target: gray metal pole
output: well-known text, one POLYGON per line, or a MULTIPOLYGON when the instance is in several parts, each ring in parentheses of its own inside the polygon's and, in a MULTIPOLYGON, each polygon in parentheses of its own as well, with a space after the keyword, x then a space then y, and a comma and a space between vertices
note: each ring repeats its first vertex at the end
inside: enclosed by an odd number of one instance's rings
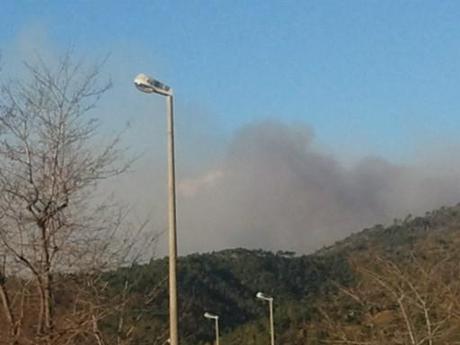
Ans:
POLYGON ((219 345, 219 320, 217 317, 215 320, 216 337, 216 345, 219 345))
POLYGON ((167 95, 167 119, 168 153, 168 213, 169 235, 169 305, 170 327, 170 345, 178 345, 178 315, 177 292, 177 268, 176 270, 177 252, 176 223, 176 204, 175 181, 175 161, 174 138, 173 98, 173 95, 167 95))
POLYGON ((270 298, 269 300, 270 318, 270 322, 271 340, 271 345, 275 345, 274 325, 273 308, 273 298, 270 298))

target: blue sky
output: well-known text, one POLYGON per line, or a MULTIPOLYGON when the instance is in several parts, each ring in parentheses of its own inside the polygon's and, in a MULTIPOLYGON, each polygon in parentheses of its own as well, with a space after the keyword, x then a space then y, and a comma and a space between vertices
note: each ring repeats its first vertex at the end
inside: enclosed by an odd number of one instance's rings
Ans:
MULTIPOLYGON (((458 141, 460 98, 460 1, 268 1, 155 1, 47 1, 3 0, 0 15, 0 49, 4 51, 5 61, 16 59, 12 47, 29 35, 32 42, 38 36, 58 53, 72 45, 81 56, 100 57, 111 52, 110 73, 114 74, 115 90, 119 95, 135 93, 129 81, 123 77, 142 71, 156 75, 173 86, 177 95, 178 109, 185 111, 189 105, 203 110, 224 137, 248 122, 266 118, 305 123, 313 128, 319 145, 344 156, 379 155, 398 161, 404 160, 426 145, 447 145, 458 141)), ((118 96, 112 106, 119 109, 130 109, 118 96)))

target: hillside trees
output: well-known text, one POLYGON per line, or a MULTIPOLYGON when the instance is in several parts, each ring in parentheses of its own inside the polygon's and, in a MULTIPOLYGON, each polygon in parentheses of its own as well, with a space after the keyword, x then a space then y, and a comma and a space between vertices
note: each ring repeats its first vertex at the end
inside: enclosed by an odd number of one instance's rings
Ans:
POLYGON ((130 246, 119 245, 117 232, 122 229, 125 212, 115 204, 100 196, 100 183, 126 171, 130 163, 123 161, 118 138, 102 145, 97 135, 98 121, 90 116, 101 96, 110 88, 111 84, 100 80, 100 65, 89 68, 74 63, 68 54, 52 68, 42 61, 35 64, 26 64, 28 78, 23 81, 10 81, 2 85, 0 101, 0 300, 2 307, 1 327, 7 334, 0 334, 5 343, 74 343, 89 335, 103 344, 98 322, 110 313, 104 306, 116 306, 116 300, 108 301, 103 291, 109 289, 99 273, 119 264, 129 256, 130 246))
POLYGON ((448 250, 432 239, 405 254, 397 259, 375 254, 369 258, 356 257, 353 261, 358 283, 354 288, 339 287, 341 293, 330 297, 328 305, 317 305, 321 321, 317 326, 327 333, 325 343, 346 344, 364 344, 381 345, 385 344, 430 345, 441 344, 445 345, 458 343, 460 331, 459 305, 460 297, 460 285, 458 279, 460 274, 458 249, 448 250))

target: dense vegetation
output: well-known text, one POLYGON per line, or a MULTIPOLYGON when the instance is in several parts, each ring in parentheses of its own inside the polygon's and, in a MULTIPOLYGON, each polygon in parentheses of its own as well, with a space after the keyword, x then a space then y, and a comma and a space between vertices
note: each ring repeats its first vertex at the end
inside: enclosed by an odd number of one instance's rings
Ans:
MULTIPOLYGON (((276 297, 276 310, 277 326, 286 331, 294 322, 299 323, 305 321, 309 316, 311 302, 315 296, 328 293, 333 288, 332 281, 348 284, 352 276, 347 263, 341 256, 295 256, 289 252, 272 253, 260 250, 233 249, 207 254, 195 254, 179 259, 179 290, 181 305, 181 330, 184 343, 193 344, 213 340, 213 325, 203 318, 204 311, 210 311, 219 315, 221 319, 221 328, 224 334, 234 333, 242 327, 254 329, 254 337, 265 328, 267 306, 255 298, 257 291, 263 291, 276 297)), ((154 327, 158 331, 166 321, 167 314, 166 273, 167 260, 155 260, 146 265, 123 269, 112 273, 112 281, 116 289, 122 290, 126 282, 132 282, 129 288, 130 294, 142 296, 152 294, 151 302, 148 306, 151 312, 143 313, 142 330, 138 327, 137 331, 143 343, 151 343, 152 339, 147 340, 143 337, 154 327)), ((133 306, 130 317, 136 317, 136 310, 141 306, 133 306)), ((260 342, 264 343, 266 338, 264 333, 260 342)), ((238 337, 237 331, 232 337, 238 337)))
MULTIPOLYGON (((222 344, 234 345, 239 344, 258 345, 269 343, 267 304, 255 298, 257 292, 262 291, 275 297, 276 343, 298 345, 331 344, 413 345, 458 344, 460 340, 460 235, 460 205, 429 212, 425 216, 395 221, 391 226, 378 225, 355 234, 313 254, 298 256, 291 252, 269 252, 261 250, 231 249, 211 253, 190 255, 179 259, 179 288, 181 344, 212 344, 214 337, 213 323, 203 317, 205 311, 220 315, 222 344)), ((96 276, 77 274, 56 276, 56 324, 86 322, 86 314, 97 316, 97 332, 103 332, 105 341, 100 343, 162 345, 167 343, 168 327, 167 259, 163 258, 144 264, 131 265, 96 276), (86 305, 86 309, 75 308, 77 300, 86 305), (81 312, 85 312, 81 319, 70 319, 81 312)), ((12 303, 25 303, 24 325, 32 324, 38 310, 33 298, 27 297, 24 301, 18 300, 12 303)), ((10 279, 7 284, 12 291, 22 285, 21 281, 10 279)), ((94 338, 78 338, 77 342, 84 344, 94 343, 94 338)), ((0 317, 0 325, 7 321, 0 317)), ((28 290, 23 290, 23 295, 28 296, 28 290)), ((88 323, 90 330, 95 323, 88 323)))
MULTIPOLYGON (((408 217, 387 227, 379 225, 356 234, 312 255, 297 256, 290 252, 273 253, 260 250, 234 249, 211 253, 190 255, 179 260, 180 328, 182 344, 203 344, 212 342, 214 331, 212 323, 203 318, 203 312, 209 311, 220 315, 223 344, 264 344, 268 343, 267 306, 255 298, 256 291, 261 291, 275 296, 275 312, 277 343, 300 344, 334 343, 405 344, 448 344, 457 340, 458 315, 451 311, 458 302, 457 268, 460 216, 460 206, 436 210, 416 218, 408 217), (437 309, 431 319, 431 334, 435 328, 437 334, 426 335, 423 302, 427 310, 434 311, 430 303, 447 307, 437 309), (409 320, 400 319, 397 293, 403 310, 407 311, 409 320), (411 329, 405 329, 409 321, 411 329)), ((128 291, 131 298, 125 317, 136 320, 136 326, 132 333, 135 344, 163 344, 167 338, 167 260, 153 260, 147 265, 125 268, 111 273, 110 281, 116 292, 128 291), (149 296, 149 302, 145 305, 143 296, 149 296)))

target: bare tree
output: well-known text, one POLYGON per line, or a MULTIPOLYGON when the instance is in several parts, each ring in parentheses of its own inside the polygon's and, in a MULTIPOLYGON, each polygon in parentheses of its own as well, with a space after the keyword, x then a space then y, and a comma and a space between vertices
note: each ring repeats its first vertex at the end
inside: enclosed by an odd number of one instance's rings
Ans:
POLYGON ((321 326, 328 334, 324 343, 345 344, 358 344, 381 345, 385 344, 430 345, 438 345, 459 344, 460 321, 458 311, 460 299, 460 285, 458 279, 460 272, 458 265, 458 253, 447 252, 424 246, 402 258, 397 262, 387 257, 375 255, 370 258, 355 258, 352 263, 358 278, 358 284, 351 288, 337 285, 339 293, 331 297, 329 305, 317 305, 321 321, 321 326))
POLYGON ((9 330, 8 343, 16 343, 26 338, 33 343, 55 343, 65 338, 67 344, 79 334, 91 334, 103 345, 98 322, 108 311, 102 307, 108 302, 100 296, 107 287, 96 274, 121 264, 120 260, 127 257, 132 246, 117 246, 117 233, 122 227, 126 213, 115 204, 98 195, 99 183, 125 172, 129 165, 122 157, 118 137, 104 144, 97 139, 98 121, 90 116, 100 98, 111 86, 110 82, 100 83, 100 64, 88 69, 81 64, 73 64, 69 53, 51 68, 41 60, 35 64, 25 64, 30 77, 25 81, 10 81, 2 85, 0 103, 0 259, 0 295, 4 318, 9 330), (72 320, 57 317, 57 292, 62 281, 71 297, 67 305, 73 305, 72 320), (23 317, 26 306, 35 313, 34 317, 23 317), (78 279, 71 276, 78 273, 78 279), (27 318, 28 326, 23 325, 27 318))

